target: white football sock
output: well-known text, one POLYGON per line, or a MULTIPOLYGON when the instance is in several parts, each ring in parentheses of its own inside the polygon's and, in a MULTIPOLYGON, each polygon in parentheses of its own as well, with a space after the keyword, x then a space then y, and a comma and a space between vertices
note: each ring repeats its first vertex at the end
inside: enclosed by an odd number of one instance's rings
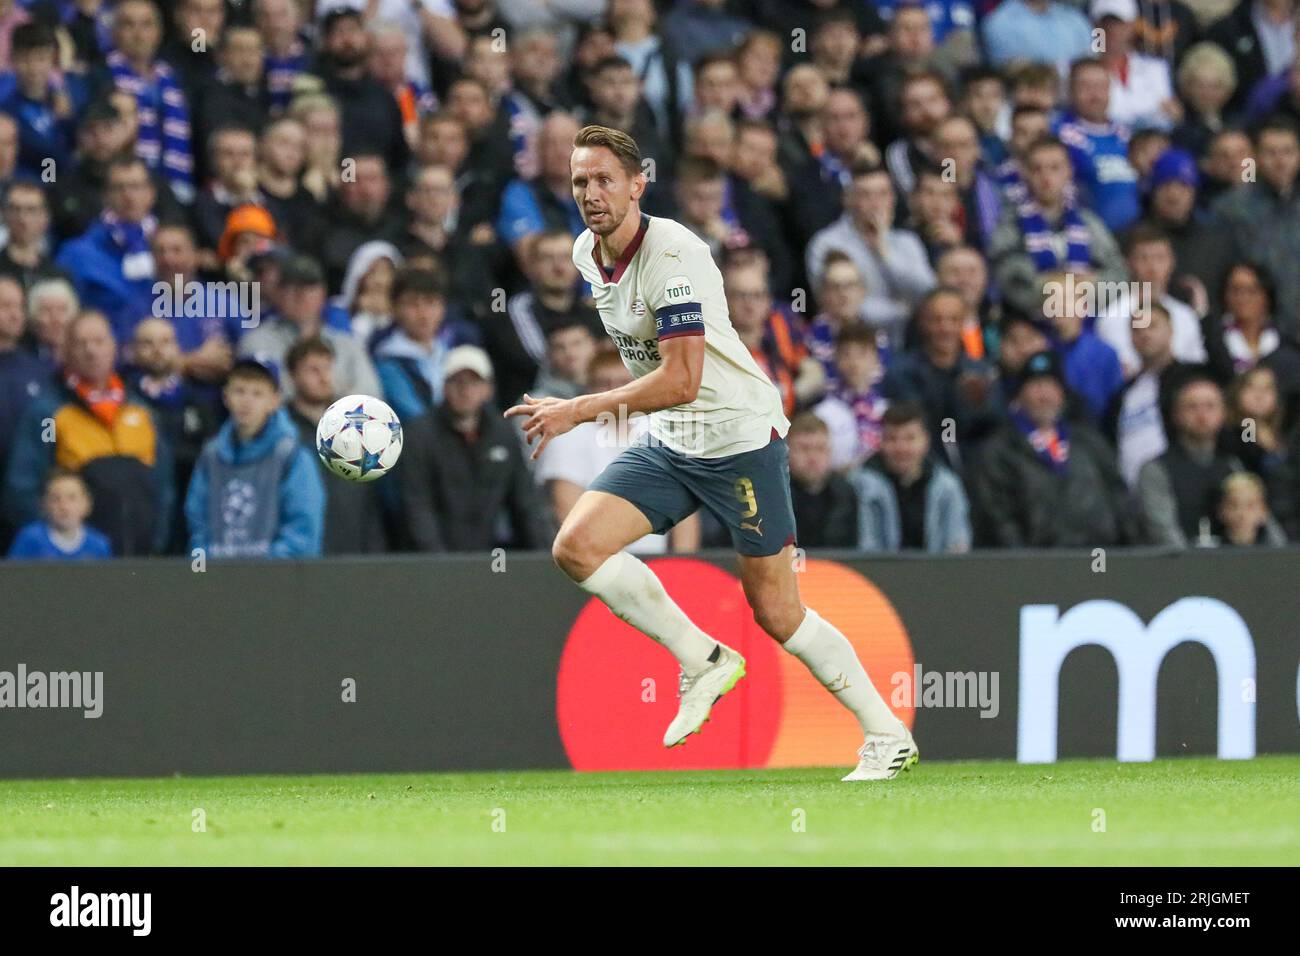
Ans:
POLYGON ((590 577, 578 584, 581 588, 602 600, 614 614, 667 648, 679 662, 687 673, 693 675, 708 666, 710 657, 718 643, 693 623, 667 593, 659 579, 641 560, 622 550, 604 561, 590 577))
POLYGON ((782 647, 804 663, 821 684, 829 690, 858 720, 865 734, 883 733, 906 734, 906 727, 892 712, 873 685, 848 639, 832 625, 808 607, 804 620, 782 647))

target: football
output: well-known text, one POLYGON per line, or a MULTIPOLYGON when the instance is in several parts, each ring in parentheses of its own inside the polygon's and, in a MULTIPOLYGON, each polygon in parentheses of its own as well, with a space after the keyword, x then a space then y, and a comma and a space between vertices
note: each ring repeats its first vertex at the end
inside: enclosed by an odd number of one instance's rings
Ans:
POLYGON ((364 395, 350 395, 337 400, 325 411, 318 424, 316 436, 318 454, 327 468, 339 477, 352 481, 372 481, 387 473, 397 462, 404 444, 401 423, 391 407, 378 398, 364 395))

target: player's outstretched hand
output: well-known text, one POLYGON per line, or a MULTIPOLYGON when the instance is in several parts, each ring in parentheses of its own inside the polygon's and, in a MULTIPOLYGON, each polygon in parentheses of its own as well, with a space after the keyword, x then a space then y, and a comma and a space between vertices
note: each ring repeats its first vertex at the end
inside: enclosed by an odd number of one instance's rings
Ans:
POLYGON ((530 455, 531 460, 536 460, 544 447, 550 440, 571 430, 577 423, 572 401, 554 397, 534 398, 525 393, 523 397, 523 404, 513 406, 504 412, 504 417, 509 418, 520 415, 527 416, 522 428, 527 442, 531 447, 536 439, 540 439, 530 455))

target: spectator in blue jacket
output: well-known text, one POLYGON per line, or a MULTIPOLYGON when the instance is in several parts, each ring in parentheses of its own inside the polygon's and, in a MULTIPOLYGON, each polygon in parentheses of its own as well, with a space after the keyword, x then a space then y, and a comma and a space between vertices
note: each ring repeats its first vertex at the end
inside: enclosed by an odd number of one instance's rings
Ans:
POLYGON ((432 270, 415 268, 402 268, 395 277, 392 290, 394 330, 379 341, 375 349, 375 365, 387 401, 402 421, 409 421, 425 413, 442 401, 445 355, 455 345, 453 328, 444 325, 446 310, 445 287, 440 275, 432 270))
POLYGON ((311 450, 300 443, 296 429, 281 405, 278 367, 270 361, 249 356, 236 361, 222 395, 231 417, 204 447, 190 481, 184 509, 189 528, 191 552, 201 548, 208 557, 316 557, 322 552, 325 499, 323 483, 311 450))
POLYGON ((986 54, 990 63, 1000 69, 1017 60, 1053 64, 1060 68, 1077 58, 1089 55, 1091 47, 1091 25, 1086 17, 1072 5, 1051 0, 1004 0, 982 21, 982 32, 986 54))
POLYGON ((63 244, 55 262, 71 274, 83 305, 105 313, 115 330, 130 330, 138 316, 132 315, 141 301, 149 301, 154 283, 154 263, 149 242, 158 222, 153 212, 156 196, 153 182, 145 164, 138 158, 121 158, 110 163, 107 174, 104 209, 99 218, 83 235, 63 244))
POLYGON ((1124 384, 1123 368, 1116 351, 1094 332, 1096 305, 1100 298, 1094 278, 1088 273, 1055 273, 1048 276, 1045 283, 1044 314, 1050 323, 1049 337, 1054 351, 1061 357, 1067 386, 1083 399, 1095 428, 1104 420, 1111 401, 1124 384))
POLYGON ((57 69, 57 43, 54 31, 42 22, 28 22, 17 27, 12 34, 11 61, 15 76, 15 87, 0 103, 0 110, 14 118, 19 130, 18 170, 20 174, 49 181, 49 177, 72 166, 76 141, 76 118, 84 107, 87 99, 84 83, 76 73, 65 73, 57 69))
POLYGON ((104 559, 112 557, 111 544, 106 536, 85 524, 92 508, 92 498, 84 480, 76 473, 56 468, 47 478, 43 500, 44 519, 32 522, 21 529, 9 550, 10 558, 66 560, 104 559))
POLYGON ((865 551, 923 550, 932 553, 958 553, 970 550, 972 538, 968 501, 961 482, 954 473, 930 454, 931 442, 923 408, 914 402, 900 402, 889 407, 884 413, 881 445, 877 454, 849 476, 858 500, 858 548, 865 551))

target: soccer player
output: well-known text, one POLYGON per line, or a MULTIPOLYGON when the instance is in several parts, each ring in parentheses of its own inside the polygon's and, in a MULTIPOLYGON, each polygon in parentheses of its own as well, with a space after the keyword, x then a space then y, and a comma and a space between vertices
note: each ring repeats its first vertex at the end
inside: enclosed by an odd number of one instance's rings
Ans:
POLYGON ((573 261, 592 288, 601 318, 635 379, 618 388, 568 399, 525 397, 504 415, 524 417, 524 432, 535 457, 550 440, 589 420, 621 421, 638 412, 649 416, 649 429, 604 470, 568 513, 552 548, 557 565, 583 589, 601 599, 616 615, 666 647, 681 664, 679 711, 664 735, 664 746, 676 746, 701 728, 715 702, 745 675, 745 659, 698 628, 668 595, 658 578, 624 547, 651 532, 662 533, 703 506, 728 528, 737 552, 744 591, 759 625, 793 655, 856 717, 865 735, 858 765, 844 780, 889 780, 918 761, 918 751, 908 729, 886 706, 842 632, 801 603, 792 558, 795 533, 785 435, 788 427, 778 391, 759 368, 730 324, 721 275, 706 244, 679 223, 639 211, 647 183, 636 141, 618 130, 589 125, 578 133, 570 162, 573 194, 587 227, 574 243, 573 261))

